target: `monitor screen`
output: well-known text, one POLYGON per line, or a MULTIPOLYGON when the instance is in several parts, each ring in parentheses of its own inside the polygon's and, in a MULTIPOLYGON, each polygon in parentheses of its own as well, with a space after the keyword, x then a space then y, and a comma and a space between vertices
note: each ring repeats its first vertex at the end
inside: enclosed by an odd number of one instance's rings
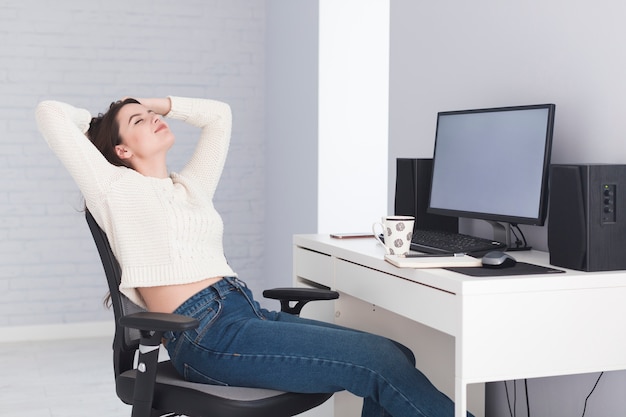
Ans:
POLYGON ((428 213, 439 214, 517 224, 543 225, 546 218, 548 177, 552 142, 555 104, 536 105, 444 112, 438 113, 433 164, 433 173, 428 213))

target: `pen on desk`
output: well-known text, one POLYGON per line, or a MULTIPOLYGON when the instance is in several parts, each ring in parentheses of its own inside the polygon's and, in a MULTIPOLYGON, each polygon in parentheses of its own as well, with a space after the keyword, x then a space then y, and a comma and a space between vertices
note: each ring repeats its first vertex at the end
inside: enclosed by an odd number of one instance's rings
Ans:
POLYGON ((399 255, 399 257, 408 258, 419 258, 440 257, 460 257, 465 256, 465 253, 458 253, 448 254, 450 253, 442 254, 437 254, 407 253, 409 254, 399 255))

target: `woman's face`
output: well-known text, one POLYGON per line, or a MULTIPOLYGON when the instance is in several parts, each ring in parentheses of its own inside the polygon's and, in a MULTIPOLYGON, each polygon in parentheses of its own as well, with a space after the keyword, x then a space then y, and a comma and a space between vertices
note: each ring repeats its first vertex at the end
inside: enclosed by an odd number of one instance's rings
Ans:
POLYGON ((137 158, 147 161, 156 157, 163 158, 174 142, 174 136, 166 122, 158 115, 141 104, 135 103, 130 103, 123 106, 119 111, 116 118, 119 125, 119 134, 121 138, 121 144, 116 146, 116 150, 121 159, 128 159, 137 158))

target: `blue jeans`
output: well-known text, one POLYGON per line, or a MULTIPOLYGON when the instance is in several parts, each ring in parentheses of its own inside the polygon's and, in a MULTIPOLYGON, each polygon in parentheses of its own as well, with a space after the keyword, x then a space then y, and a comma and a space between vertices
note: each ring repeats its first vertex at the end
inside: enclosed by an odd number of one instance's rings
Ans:
POLYGON ((243 282, 235 278, 228 277, 192 296, 174 312, 196 318, 201 323, 197 329, 176 333, 166 332, 167 347, 172 363, 186 380, 210 384, 255 387, 309 393, 347 390, 364 399, 362 416, 429 417, 454 416, 454 406, 451 400, 435 388, 425 376, 415 368, 413 355, 408 349, 386 338, 321 322, 306 319, 280 312, 269 311, 261 308, 243 282))

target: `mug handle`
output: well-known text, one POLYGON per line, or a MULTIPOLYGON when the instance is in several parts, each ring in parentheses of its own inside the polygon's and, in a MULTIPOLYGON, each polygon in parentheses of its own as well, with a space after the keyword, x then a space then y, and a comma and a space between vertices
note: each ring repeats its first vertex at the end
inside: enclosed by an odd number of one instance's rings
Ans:
POLYGON ((377 240, 381 243, 385 250, 385 254, 389 254, 389 250, 382 239, 380 238, 378 233, 376 231, 376 226, 380 226, 381 227, 383 232, 381 233, 384 235, 385 226, 381 223, 377 222, 372 224, 372 231, 375 238, 377 240))

